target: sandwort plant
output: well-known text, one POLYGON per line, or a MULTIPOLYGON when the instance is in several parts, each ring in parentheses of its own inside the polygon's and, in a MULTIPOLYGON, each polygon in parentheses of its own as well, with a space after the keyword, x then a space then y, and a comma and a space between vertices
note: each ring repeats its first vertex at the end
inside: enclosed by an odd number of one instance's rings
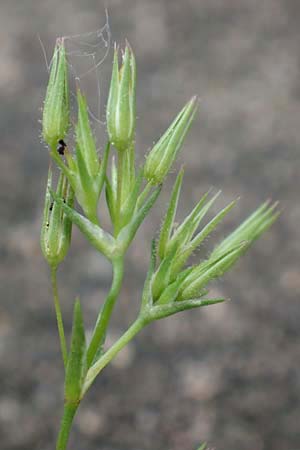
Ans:
POLYGON ((134 54, 128 43, 122 51, 115 45, 111 81, 106 110, 107 144, 103 154, 99 156, 90 122, 86 98, 78 87, 76 92, 78 109, 77 120, 70 120, 70 103, 68 63, 63 39, 57 39, 50 69, 50 76, 43 109, 42 130, 52 161, 48 174, 41 234, 41 247, 46 260, 50 267, 54 301, 61 352, 65 370, 64 409, 56 446, 57 450, 66 450, 73 419, 81 402, 96 378, 117 354, 146 326, 152 322, 192 308, 198 308, 224 302, 225 298, 210 298, 208 285, 211 281, 225 274, 276 219, 278 215, 276 204, 265 202, 219 244, 200 262, 192 265, 188 263, 190 257, 232 209, 236 202, 232 202, 207 221, 206 217, 220 193, 213 195, 209 192, 205 193, 181 224, 174 225, 184 175, 183 170, 178 172, 158 237, 150 242, 151 252, 149 267, 141 296, 140 309, 135 320, 118 340, 109 349, 104 344, 112 313, 117 303, 123 279, 125 255, 137 232, 159 196, 165 179, 169 173, 197 111, 198 100, 193 96, 183 107, 146 156, 143 164, 138 168, 135 160, 136 104, 136 64, 134 54), (75 299, 71 339, 68 345, 65 335, 56 279, 57 269, 70 249, 72 225, 76 225, 92 246, 111 262, 113 274, 111 287, 105 300, 99 304, 99 312, 91 338, 87 343, 80 299, 75 299), (106 201, 112 225, 111 232, 104 230, 98 213, 100 197, 103 191, 102 201, 106 201), (75 135, 74 150, 67 145, 69 132, 75 135), (53 175, 54 169, 60 173, 54 188, 53 175))

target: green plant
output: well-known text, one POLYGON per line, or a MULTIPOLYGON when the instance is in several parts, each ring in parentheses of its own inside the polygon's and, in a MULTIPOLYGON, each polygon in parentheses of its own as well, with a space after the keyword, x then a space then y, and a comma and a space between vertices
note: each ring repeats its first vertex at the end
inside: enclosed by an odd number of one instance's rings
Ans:
POLYGON ((204 194, 191 212, 180 225, 175 226, 174 222, 183 179, 183 170, 178 173, 158 239, 152 241, 150 264, 141 298, 141 307, 136 319, 122 336, 109 348, 105 350, 105 339, 111 316, 120 292, 123 278, 125 254, 138 229, 154 204, 159 195, 165 178, 169 172, 197 110, 197 98, 193 97, 183 108, 146 157, 144 165, 137 170, 135 159, 135 108, 136 68, 134 54, 127 43, 119 69, 119 49, 115 48, 111 83, 107 106, 107 120, 108 142, 102 158, 98 157, 94 138, 90 124, 86 99, 81 91, 77 89, 78 118, 75 127, 75 151, 71 151, 64 141, 71 126, 69 102, 68 67, 63 39, 59 39, 56 44, 52 61, 43 114, 43 136, 50 149, 50 154, 60 173, 56 191, 52 186, 52 169, 49 169, 41 237, 42 251, 51 269, 54 301, 62 355, 65 368, 65 390, 64 409, 56 450, 66 449, 73 418, 81 401, 101 371, 134 336, 148 324, 181 311, 223 302, 225 298, 207 298, 207 284, 227 272, 256 239, 277 219, 276 204, 264 203, 230 235, 217 245, 205 260, 192 266, 187 265, 189 257, 219 224, 234 206, 233 201, 199 229, 218 195, 204 194), (77 226, 92 246, 106 257, 112 263, 113 275, 111 288, 99 312, 90 342, 86 342, 83 317, 79 298, 75 301, 71 343, 67 346, 57 287, 56 276, 57 268, 67 254, 71 241, 72 224, 77 226), (112 225, 112 232, 105 231, 102 227, 98 215, 99 198, 104 188, 112 225), (116 154, 117 164, 112 160, 108 170, 111 147, 116 154), (83 212, 78 212, 74 207, 75 200, 83 212))

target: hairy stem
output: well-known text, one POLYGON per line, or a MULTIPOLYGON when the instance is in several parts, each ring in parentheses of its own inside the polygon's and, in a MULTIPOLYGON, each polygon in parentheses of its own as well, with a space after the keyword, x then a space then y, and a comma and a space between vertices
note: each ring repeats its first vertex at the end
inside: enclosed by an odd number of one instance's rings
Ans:
POLYGON ((127 345, 140 330, 145 326, 145 322, 142 317, 138 317, 134 323, 130 327, 107 351, 88 371, 82 391, 81 398, 83 397, 93 382, 96 377, 101 371, 119 352, 123 347, 127 345))
POLYGON ((58 330, 61 350, 64 366, 66 369, 68 356, 67 349, 66 341, 65 337, 63 321, 61 310, 58 293, 57 282, 57 267, 55 266, 51 268, 51 281, 53 293, 54 303, 58 330))
POLYGON ((68 442, 72 424, 78 407, 80 403, 65 403, 64 408, 63 416, 61 421, 60 428, 57 440, 56 446, 56 450, 64 450, 67 448, 67 444, 68 442))
POLYGON ((141 193, 138 198, 137 205, 137 209, 141 208, 148 195, 151 190, 151 189, 153 186, 149 183, 147 183, 144 189, 141 193))
POLYGON ((99 314, 89 347, 87 353, 87 362, 88 368, 92 364, 95 356, 98 350, 101 343, 104 339, 105 335, 111 316, 114 306, 120 291, 123 278, 124 267, 124 263, 122 258, 113 261, 113 279, 112 283, 111 288, 106 299, 103 307, 99 314))

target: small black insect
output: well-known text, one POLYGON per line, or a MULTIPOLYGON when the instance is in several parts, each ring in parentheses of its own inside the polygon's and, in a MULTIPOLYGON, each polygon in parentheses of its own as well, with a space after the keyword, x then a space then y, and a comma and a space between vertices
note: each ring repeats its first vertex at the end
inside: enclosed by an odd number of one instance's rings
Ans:
POLYGON ((52 211, 53 207, 53 202, 51 202, 49 209, 49 211, 52 211))
POLYGON ((58 140, 57 151, 60 155, 64 155, 65 150, 67 146, 63 139, 58 140))

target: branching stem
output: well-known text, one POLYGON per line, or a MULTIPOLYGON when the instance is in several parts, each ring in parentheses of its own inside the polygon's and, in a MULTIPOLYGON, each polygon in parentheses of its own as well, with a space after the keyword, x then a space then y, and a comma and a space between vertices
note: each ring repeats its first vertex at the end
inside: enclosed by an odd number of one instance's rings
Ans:
POLYGON ((96 324, 89 347, 87 353, 87 362, 88 368, 92 364, 95 356, 98 350, 101 343, 104 339, 114 306, 120 291, 123 278, 124 266, 123 257, 114 261, 113 262, 113 279, 112 283, 111 288, 105 301, 104 305, 99 314, 96 324))
POLYGON ((102 370, 119 352, 124 347, 131 341, 134 337, 145 325, 144 319, 140 316, 135 321, 128 329, 107 351, 92 367, 88 370, 84 385, 83 386, 81 398, 83 397, 97 376, 102 370))

